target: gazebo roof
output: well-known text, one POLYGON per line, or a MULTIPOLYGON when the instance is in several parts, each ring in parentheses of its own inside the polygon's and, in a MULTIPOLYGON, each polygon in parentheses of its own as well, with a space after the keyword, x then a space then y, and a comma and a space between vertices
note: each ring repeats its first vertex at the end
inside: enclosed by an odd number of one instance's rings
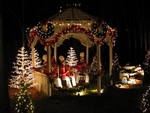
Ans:
POLYGON ((58 21, 64 22, 66 22, 71 21, 69 22, 73 21, 77 21, 81 22, 86 21, 94 21, 97 19, 95 17, 88 14, 82 11, 81 10, 74 7, 66 9, 61 12, 60 12, 53 16, 49 18, 49 20, 54 22, 55 21, 60 22, 58 21))
POLYGON ((54 44, 58 47, 59 46, 63 43, 63 41, 72 37, 77 39, 80 40, 81 44, 85 46, 90 47, 94 45, 92 44, 98 43, 103 44, 101 43, 108 42, 108 39, 112 41, 112 40, 115 41, 114 30, 108 25, 104 22, 98 23, 97 18, 86 13, 75 7, 70 7, 72 8, 68 8, 63 11, 58 13, 51 17, 47 19, 47 22, 43 24, 44 23, 39 22, 39 24, 31 29, 30 28, 29 35, 29 45, 34 47, 38 40, 39 42, 45 46, 54 44), (53 28, 50 26, 54 26, 53 28), (95 28, 93 27, 98 26, 95 28), (95 26, 92 25, 96 24, 95 25, 95 26))
POLYGON ((76 39, 80 40, 81 44, 85 46, 88 45, 89 47, 93 45, 93 43, 94 42, 90 41, 89 36, 86 35, 82 33, 78 32, 79 29, 75 31, 74 32, 70 31, 72 29, 75 29, 71 26, 78 26, 82 28, 85 28, 87 30, 91 28, 92 23, 96 22, 97 18, 87 13, 86 13, 78 8, 76 7, 72 7, 68 8, 60 12, 49 18, 47 19, 50 21, 51 21, 55 28, 55 32, 54 35, 49 38, 47 40, 51 39, 51 37, 56 36, 56 34, 60 33, 63 30, 69 27, 70 27, 72 28, 69 28, 70 30, 68 30, 69 32, 66 34, 61 36, 61 38, 59 38, 57 42, 57 46, 60 46, 63 42, 65 40, 71 38, 69 37, 74 37, 76 39))

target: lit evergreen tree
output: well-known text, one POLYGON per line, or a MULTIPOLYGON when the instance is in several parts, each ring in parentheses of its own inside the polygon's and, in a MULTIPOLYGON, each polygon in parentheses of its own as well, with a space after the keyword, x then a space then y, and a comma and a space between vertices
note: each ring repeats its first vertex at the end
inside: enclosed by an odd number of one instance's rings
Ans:
MULTIPOLYGON (((90 66, 89 65, 89 70, 88 70, 90 74, 92 74, 97 75, 98 73, 97 68, 98 66, 97 61, 97 57, 96 54, 93 58, 93 60, 90 66)), ((102 71, 102 63, 100 63, 100 71, 102 71)))
POLYGON ((75 51, 71 46, 69 51, 68 49, 68 55, 66 59, 66 64, 69 66, 76 66, 78 61, 75 51))
POLYGON ((20 85, 20 91, 17 95, 17 101, 15 109, 17 113, 34 113, 34 109, 33 102, 31 96, 31 94, 28 89, 28 85, 26 84, 25 83, 26 79, 25 81, 25 78, 22 78, 19 85, 20 85))
POLYGON ((31 59, 24 47, 21 47, 18 51, 17 57, 16 58, 16 62, 13 62, 13 66, 12 75, 10 77, 10 81, 9 86, 11 87, 20 89, 20 83, 22 80, 23 77, 25 86, 28 86, 28 88, 33 87, 36 85, 34 82, 35 79, 32 73, 32 66, 31 59))
POLYGON ((145 61, 143 62, 144 76, 143 84, 145 85, 149 85, 150 83, 150 49, 149 49, 146 54, 145 57, 145 61))
POLYGON ((148 87, 146 91, 143 95, 142 99, 141 104, 142 113, 150 113, 150 103, 149 105, 150 101, 150 49, 149 49, 146 54, 145 57, 145 61, 143 62, 144 76, 143 84, 147 86, 148 84, 148 87))
POLYGON ((120 67, 117 53, 114 53, 113 57, 112 68, 112 74, 110 80, 114 80, 112 81, 113 83, 114 86, 115 84, 115 83, 119 82, 119 69, 120 67))
MULTIPOLYGON (((34 55, 33 53, 34 61, 34 68, 38 68, 42 67, 42 61, 40 57, 39 59, 39 54, 35 48, 34 49, 34 55)), ((31 53, 31 58, 32 56, 32 51, 31 53)))
POLYGON ((149 105, 150 101, 150 86, 148 86, 148 88, 145 93, 144 93, 142 98, 141 105, 142 113, 150 113, 150 103, 149 105))
POLYGON ((117 68, 118 66, 119 68, 119 62, 117 53, 114 53, 113 59, 113 63, 112 66, 117 68))

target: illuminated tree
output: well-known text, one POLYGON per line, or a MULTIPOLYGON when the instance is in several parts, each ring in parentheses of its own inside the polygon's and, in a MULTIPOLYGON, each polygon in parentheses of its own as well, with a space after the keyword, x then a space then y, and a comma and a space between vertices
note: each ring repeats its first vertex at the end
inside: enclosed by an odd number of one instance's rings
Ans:
POLYGON ((10 81, 9 86, 11 87, 20 89, 20 83, 22 80, 23 78, 24 82, 24 85, 27 86, 29 87, 27 88, 34 87, 36 84, 34 82, 35 79, 32 73, 32 66, 31 59, 28 54, 28 53, 25 49, 24 47, 21 47, 19 51, 18 49, 18 53, 16 58, 16 62, 13 62, 13 66, 12 75, 10 77, 10 81))
POLYGON ((149 49, 146 54, 145 57, 145 61, 143 62, 144 76, 143 84, 146 85, 148 85, 150 82, 150 49, 149 49))
POLYGON ((23 84, 25 83, 25 79, 23 77, 20 82, 20 91, 17 95, 17 101, 15 109, 17 113, 34 113, 34 109, 33 102, 31 96, 31 94, 28 89, 28 85, 23 84))
MULTIPOLYGON (((100 69, 98 70, 97 56, 96 54, 93 58, 93 60, 89 67, 88 71, 90 75, 91 84, 93 82, 94 84, 97 80, 97 77, 98 73, 99 73, 101 77, 104 75, 104 71, 101 61, 100 64, 100 69), (99 70, 101 72, 98 72, 99 70)), ((102 80, 102 81, 104 84, 104 80, 102 80)), ((104 79, 104 77, 102 78, 104 79)))
MULTIPOLYGON (((88 70, 90 74, 92 74, 97 75, 98 73, 97 67, 98 67, 97 61, 97 57, 96 54, 93 58, 93 60, 90 66, 89 65, 89 70, 88 70)), ((100 71, 102 71, 102 63, 100 63, 100 71)))
POLYGON ((77 72, 77 70, 75 66, 77 65, 78 60, 76 56, 75 50, 74 50, 71 46, 69 51, 68 49, 68 55, 66 59, 66 65, 70 66, 69 71, 69 75, 72 75, 70 76, 71 80, 73 86, 76 86, 75 76, 75 72, 77 72))
POLYGON ((119 71, 120 65, 119 64, 118 57, 117 53, 114 53, 112 65, 112 71, 111 80, 114 80, 112 81, 115 86, 115 83, 119 82, 119 71))
POLYGON ((68 49, 68 55, 66 59, 66 64, 70 66, 76 66, 78 61, 77 57, 76 56, 75 50, 74 50, 71 46, 69 51, 68 49))
MULTIPOLYGON (((38 68, 42 67, 42 61, 40 57, 39 59, 39 54, 35 48, 34 49, 34 55, 33 53, 34 61, 34 68, 38 68)), ((31 58, 32 56, 32 51, 31 53, 31 58)))
POLYGON ((141 105, 142 113, 150 113, 150 103, 149 105, 150 101, 150 86, 148 86, 148 88, 144 94, 143 95, 141 105))
POLYGON ((149 49, 146 54, 145 57, 145 61, 143 63, 144 75, 144 79, 143 83, 144 85, 148 85, 148 89, 146 91, 143 95, 142 99, 141 104, 142 113, 150 113, 150 103, 149 105, 150 101, 150 83, 149 85, 150 81, 150 49, 149 49))
POLYGON ((117 67, 115 68, 119 67, 119 64, 118 57, 117 53, 114 53, 113 60, 113 65, 112 63, 113 67, 117 67))

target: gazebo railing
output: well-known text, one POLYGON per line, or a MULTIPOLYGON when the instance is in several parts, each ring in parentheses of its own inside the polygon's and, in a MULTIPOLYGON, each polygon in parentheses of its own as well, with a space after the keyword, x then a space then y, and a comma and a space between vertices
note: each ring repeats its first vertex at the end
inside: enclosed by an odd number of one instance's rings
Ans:
POLYGON ((48 78, 46 74, 36 71, 33 72, 33 73, 35 77, 35 82, 37 85, 36 84, 35 89, 39 92, 41 92, 47 94, 48 92, 48 78))

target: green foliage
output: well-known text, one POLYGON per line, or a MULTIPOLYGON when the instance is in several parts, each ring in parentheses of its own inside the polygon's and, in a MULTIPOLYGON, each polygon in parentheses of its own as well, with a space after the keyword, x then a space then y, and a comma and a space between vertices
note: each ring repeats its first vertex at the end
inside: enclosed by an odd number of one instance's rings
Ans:
POLYGON ((16 108, 15 108, 17 113, 34 113, 34 108, 31 96, 31 93, 29 92, 27 87, 29 87, 24 84, 25 81, 23 80, 21 80, 20 85, 20 91, 17 95, 17 99, 16 108))

